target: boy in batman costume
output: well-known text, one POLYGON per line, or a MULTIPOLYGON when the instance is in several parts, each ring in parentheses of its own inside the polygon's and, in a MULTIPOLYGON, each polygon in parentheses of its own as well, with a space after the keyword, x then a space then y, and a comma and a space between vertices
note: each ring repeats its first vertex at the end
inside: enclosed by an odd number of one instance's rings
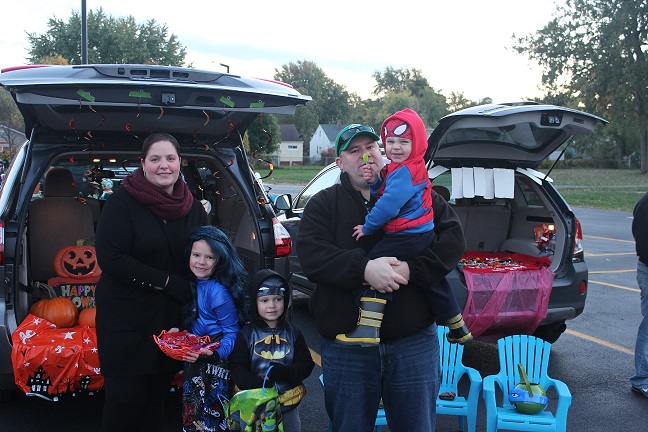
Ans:
POLYGON ((265 375, 271 365, 265 387, 276 385, 279 391, 283 426, 285 432, 300 432, 301 424, 297 407, 306 392, 302 381, 311 374, 314 363, 303 335, 297 327, 285 320, 285 312, 290 300, 291 293, 288 281, 273 270, 261 270, 253 278, 250 285, 250 310, 251 322, 245 325, 239 332, 232 352, 229 358, 230 376, 238 391, 263 387, 265 375))

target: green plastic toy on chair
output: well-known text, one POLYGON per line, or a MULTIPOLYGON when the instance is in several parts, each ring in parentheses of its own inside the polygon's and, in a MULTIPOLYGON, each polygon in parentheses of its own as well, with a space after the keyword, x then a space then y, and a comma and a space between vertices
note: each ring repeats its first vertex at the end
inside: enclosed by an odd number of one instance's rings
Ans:
POLYGON ((548 403, 548 398, 546 397, 546 393, 543 387, 536 383, 530 383, 523 365, 518 363, 518 367, 520 376, 520 383, 513 389, 509 395, 509 401, 515 406, 517 411, 524 414, 535 414, 545 409, 548 403))

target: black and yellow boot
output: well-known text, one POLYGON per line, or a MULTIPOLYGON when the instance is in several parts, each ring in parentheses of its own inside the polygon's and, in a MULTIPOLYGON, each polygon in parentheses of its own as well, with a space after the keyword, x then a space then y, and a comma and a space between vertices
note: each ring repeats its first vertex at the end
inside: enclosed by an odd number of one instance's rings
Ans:
POLYGON ((379 298, 369 297, 361 297, 360 302, 360 316, 358 322, 357 327, 349 333, 345 334, 338 334, 336 337, 336 342, 351 345, 365 346, 365 347, 378 345, 380 342, 379 333, 383 317, 383 311, 387 300, 379 298))
POLYGON ((448 333, 446 335, 447 340, 451 343, 455 343, 464 344, 469 341, 473 339, 472 335, 470 331, 466 325, 461 314, 457 314, 457 315, 445 322, 449 329, 448 333))

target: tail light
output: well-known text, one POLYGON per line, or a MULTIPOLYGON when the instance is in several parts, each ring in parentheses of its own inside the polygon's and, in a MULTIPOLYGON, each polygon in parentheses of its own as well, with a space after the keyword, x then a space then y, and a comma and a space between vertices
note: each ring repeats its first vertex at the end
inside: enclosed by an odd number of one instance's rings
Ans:
POLYGON ((275 218, 273 218, 273 226, 275 241, 275 257, 286 257, 290 255, 292 248, 292 241, 289 233, 281 223, 275 218))
POLYGON ((575 259, 582 260, 582 256, 584 252, 583 241, 583 237, 581 225, 579 219, 575 218, 576 227, 576 231, 574 241, 574 245, 573 258, 575 259))

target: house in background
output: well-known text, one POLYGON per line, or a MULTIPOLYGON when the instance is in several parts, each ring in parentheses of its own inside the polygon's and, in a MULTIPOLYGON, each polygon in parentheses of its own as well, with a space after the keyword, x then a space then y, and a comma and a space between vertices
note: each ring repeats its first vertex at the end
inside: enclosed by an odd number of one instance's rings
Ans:
POLYGON ((277 165, 303 165, 303 139, 293 124, 280 124, 279 127, 282 140, 277 151, 277 165))
POLYGON ((0 151, 8 152, 12 154, 16 152, 18 147, 26 141, 26 137, 24 133, 15 129, 13 129, 5 125, 0 124, 0 151))
POLYGON ((309 155, 311 163, 315 163, 321 159, 321 153, 335 146, 335 140, 338 134, 343 127, 339 121, 337 124, 320 124, 311 138, 309 150, 309 155))

